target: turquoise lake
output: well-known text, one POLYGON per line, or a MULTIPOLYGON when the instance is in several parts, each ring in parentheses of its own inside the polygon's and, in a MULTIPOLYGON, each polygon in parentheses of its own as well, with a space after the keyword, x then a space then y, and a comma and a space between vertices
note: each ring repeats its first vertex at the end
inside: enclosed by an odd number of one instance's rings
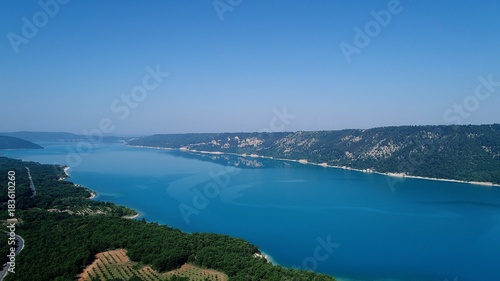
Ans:
POLYGON ((500 189, 459 183, 414 179, 399 179, 373 174, 268 159, 220 155, 199 155, 187 152, 130 147, 120 144, 102 144, 83 154, 71 154, 78 143, 39 143, 46 148, 42 150, 2 151, 4 156, 50 164, 56 163, 71 166, 69 180, 94 190, 98 195, 95 200, 109 201, 138 210, 143 218, 190 232, 214 232, 243 238, 256 245, 273 258, 274 262, 286 267, 298 267, 332 275, 343 280, 495 281, 500 279, 500 189))

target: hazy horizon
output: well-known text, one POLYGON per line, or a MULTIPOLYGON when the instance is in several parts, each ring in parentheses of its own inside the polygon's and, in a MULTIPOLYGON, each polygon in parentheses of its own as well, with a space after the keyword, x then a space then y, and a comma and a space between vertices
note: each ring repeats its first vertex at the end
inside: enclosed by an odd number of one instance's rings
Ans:
MULTIPOLYGON (((107 133, 103 133, 104 136, 125 137, 138 137, 151 135, 164 134, 218 134, 231 133, 229 134, 238 133, 273 133, 273 131, 264 132, 262 131, 208 131, 206 132, 155 132, 147 134, 133 134, 107 133)), ((399 125, 381 126, 366 128, 352 128, 332 129, 310 130, 294 130, 274 131, 284 133, 297 132, 302 132, 325 131, 330 131, 353 130, 367 130, 371 129, 392 127, 423 126, 446 126, 451 124, 439 124, 433 125, 429 124, 419 125, 413 125, 405 124, 403 125, 399 125)), ((0 131, 0 135, 2 133, 69 133, 77 135, 85 135, 81 132, 61 131, 38 131, 21 130, 17 131, 0 131)), ((468 127, 468 125, 477 126, 499 125, 500 123, 485 123, 481 124, 460 124, 468 127)), ((94 133, 90 133, 86 135, 92 135, 94 133)))
POLYGON ((500 5, 497 1, 465 2, 431 2, 396 0, 352 2, 336 1, 318 1, 313 3, 302 1, 211 1, 202 3, 151 1, 146 3, 128 1, 116 2, 46 0, 42 1, 6 1, 0 3, 0 31, 4 36, 0 43, 2 94, 0 132, 32 131, 81 133, 98 129, 110 135, 147 135, 165 133, 185 133, 336 130, 411 125, 498 124, 500 81, 500 39, 493 35, 500 32, 497 15, 500 5))

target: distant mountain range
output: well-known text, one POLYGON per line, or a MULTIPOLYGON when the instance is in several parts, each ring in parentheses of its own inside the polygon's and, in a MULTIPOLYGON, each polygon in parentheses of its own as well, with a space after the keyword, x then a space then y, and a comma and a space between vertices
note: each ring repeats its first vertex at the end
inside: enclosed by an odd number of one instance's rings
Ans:
POLYGON ((404 175, 457 180, 489 182, 500 184, 500 124, 486 125, 415 126, 384 127, 364 130, 356 129, 333 131, 291 132, 263 133, 164 134, 137 138, 128 141, 128 145, 143 146, 241 154, 256 154, 262 156, 298 160, 336 166, 388 173, 404 173, 404 175))
MULTIPOLYGON (((71 133, 63 132, 41 132, 23 131, 18 132, 0 132, 0 136, 7 136, 19 138, 30 141, 34 142, 47 141, 79 141, 86 140, 90 137, 83 135, 79 135, 71 133)), ((115 142, 120 140, 124 140, 124 138, 112 136, 104 136, 102 142, 115 142)), ((98 137, 92 136, 94 138, 98 137)))
MULTIPOLYGON (((230 153, 245 155, 273 157, 334 166, 386 173, 397 173, 413 176, 470 181, 490 182, 500 185, 500 124, 485 125, 416 126, 383 127, 364 130, 356 129, 329 131, 254 133, 226 133, 162 134, 129 139, 128 145, 168 148, 183 150, 230 153)), ((75 141, 88 140, 87 136, 61 132, 20 132, 0 133, 0 149, 43 148, 32 142, 55 141, 75 141)), ((114 142, 126 140, 126 138, 106 136, 102 142, 114 142)))
POLYGON ((43 147, 39 145, 29 141, 22 139, 14 137, 6 136, 0 136, 0 149, 42 149, 43 147))

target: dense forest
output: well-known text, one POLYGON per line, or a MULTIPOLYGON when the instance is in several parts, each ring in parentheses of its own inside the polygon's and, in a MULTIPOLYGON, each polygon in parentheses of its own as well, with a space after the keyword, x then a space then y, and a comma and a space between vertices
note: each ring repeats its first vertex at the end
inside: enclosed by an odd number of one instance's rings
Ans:
POLYGON ((43 147, 34 143, 20 138, 0 135, 0 149, 39 149, 43 148, 43 147))
MULTIPOLYGON (((0 185, 7 186, 7 171, 16 171, 16 216, 20 221, 15 232, 25 239, 25 248, 16 259, 16 273, 8 275, 5 280, 36 281, 57 280, 73 280, 88 265, 92 263, 97 253, 112 249, 125 248, 131 260, 151 265, 159 271, 166 271, 178 268, 183 264, 188 263, 221 271, 228 275, 231 280, 336 280, 330 276, 272 265, 262 258, 257 258, 253 255, 259 252, 258 248, 244 240, 223 235, 204 233, 187 234, 169 227, 137 220, 126 219, 119 216, 133 212, 129 209, 109 203, 88 200, 89 191, 64 180, 64 168, 56 165, 45 165, 0 157, 0 185), (26 167, 30 168, 36 191, 35 197, 30 187, 26 167), (109 212, 79 212, 75 209, 108 208, 109 212), (72 208, 74 212, 68 212, 66 208, 72 208)), ((2 188, 1 201, 2 219, 7 219, 6 191, 2 188)), ((6 257, 6 235, 0 242, 1 257, 6 257)), ((179 277, 173 277, 169 280, 186 280, 179 277)), ((135 277, 129 280, 140 280, 135 277)))
POLYGON ((142 221, 124 219, 108 216, 79 216, 62 213, 51 213, 41 210, 24 211, 22 217, 23 223, 18 232, 26 241, 26 247, 18 258, 15 276, 9 275, 6 280, 71 280, 93 261, 95 254, 111 249, 124 248, 128 250, 128 256, 133 260, 152 265, 158 271, 166 271, 178 268, 185 263, 190 263, 204 267, 218 270, 227 274, 231 280, 335 280, 331 277, 292 269, 287 269, 270 264, 264 259, 252 256, 259 250, 254 246, 243 240, 222 235, 201 233, 187 234, 172 228, 142 221))
POLYGON ((414 126, 385 127, 363 130, 356 129, 335 131, 256 133, 185 134, 174 134, 156 135, 128 140, 129 145, 158 147, 242 154, 255 154, 264 156, 297 160, 303 159, 311 162, 358 169, 369 169, 380 172, 403 173, 407 175, 460 180, 490 182, 500 184, 500 124, 487 125, 414 126))

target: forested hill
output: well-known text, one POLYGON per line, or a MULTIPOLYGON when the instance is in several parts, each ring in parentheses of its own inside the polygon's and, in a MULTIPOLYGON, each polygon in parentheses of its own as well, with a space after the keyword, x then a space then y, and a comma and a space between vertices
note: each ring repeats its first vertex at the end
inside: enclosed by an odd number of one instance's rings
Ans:
POLYGON ((23 131, 18 132, 0 132, 0 136, 7 136, 19 138, 34 142, 45 142, 60 141, 71 142, 88 141, 92 141, 98 139, 103 142, 115 142, 123 140, 123 138, 113 136, 109 136, 83 135, 79 135, 71 133, 63 132, 41 132, 23 131))
POLYGON ((364 130, 356 129, 332 131, 291 132, 269 133, 230 133, 208 134, 171 134, 157 135, 133 139, 128 142, 129 145, 174 148, 202 151, 216 151, 228 153, 250 154, 298 160, 302 159, 316 163, 325 163, 335 166, 343 166, 358 169, 369 169, 380 172, 403 173, 414 176, 488 182, 500 184, 500 124, 486 125, 415 126, 383 127, 364 130))
POLYGON ((1 136, 0 134, 0 149, 39 149, 44 148, 41 146, 26 140, 14 137, 6 136, 1 136))

